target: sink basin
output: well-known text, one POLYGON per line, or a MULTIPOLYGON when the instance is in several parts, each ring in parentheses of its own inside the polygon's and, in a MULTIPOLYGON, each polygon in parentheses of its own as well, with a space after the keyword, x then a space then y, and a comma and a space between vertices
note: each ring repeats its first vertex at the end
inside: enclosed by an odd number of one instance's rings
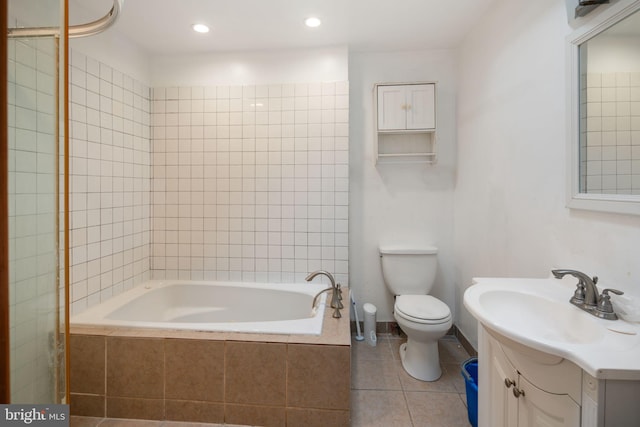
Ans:
POLYGON ((575 289, 575 278, 559 280, 551 277, 544 279, 499 278, 477 278, 464 294, 464 305, 486 331, 505 345, 517 344, 536 351, 540 354, 550 355, 561 359, 565 358, 575 363, 595 378, 640 378, 637 361, 640 356, 640 324, 616 320, 600 319, 572 305, 569 301, 575 289))
POLYGON ((531 338, 560 342, 581 343, 593 342, 601 340, 605 332, 604 328, 594 320, 590 319, 589 315, 578 310, 567 302, 560 303, 553 300, 532 294, 507 290, 494 290, 482 293, 479 298, 479 303, 481 307, 492 315, 495 326, 515 329, 531 338))

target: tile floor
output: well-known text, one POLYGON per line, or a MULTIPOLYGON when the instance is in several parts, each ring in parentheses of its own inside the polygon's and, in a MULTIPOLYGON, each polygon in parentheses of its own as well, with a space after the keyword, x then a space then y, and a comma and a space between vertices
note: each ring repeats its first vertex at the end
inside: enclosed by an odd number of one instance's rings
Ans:
POLYGON ((389 335, 378 336, 377 347, 372 347, 363 342, 352 341, 352 375, 351 410, 352 427, 468 427, 465 386, 464 380, 461 374, 461 364, 470 357, 454 336, 447 336, 440 341, 439 346, 443 376, 436 382, 422 382, 411 377, 402 368, 398 353, 400 345, 407 339, 389 335))
MULTIPOLYGON (((398 353, 399 347, 406 339, 390 335, 379 335, 377 346, 372 347, 365 343, 352 340, 352 378, 351 407, 352 427, 468 427, 465 387, 464 381, 460 373, 462 363, 470 357, 454 336, 448 336, 442 339, 439 344, 443 375, 437 382, 421 382, 410 377, 402 368, 398 353)), ((70 427, 214 427, 219 425, 162 421, 125 420, 83 417, 72 417, 70 427)))

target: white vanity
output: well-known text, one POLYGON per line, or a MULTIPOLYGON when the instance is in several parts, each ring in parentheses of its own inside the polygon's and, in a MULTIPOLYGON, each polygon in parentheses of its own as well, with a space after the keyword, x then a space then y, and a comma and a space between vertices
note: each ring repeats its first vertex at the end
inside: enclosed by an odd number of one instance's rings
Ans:
POLYGON ((600 319, 568 303, 575 290, 576 279, 570 276, 560 280, 551 277, 546 279, 474 278, 474 284, 464 294, 464 305, 478 321, 479 371, 479 427, 564 426, 603 427, 640 427, 640 324, 600 319))

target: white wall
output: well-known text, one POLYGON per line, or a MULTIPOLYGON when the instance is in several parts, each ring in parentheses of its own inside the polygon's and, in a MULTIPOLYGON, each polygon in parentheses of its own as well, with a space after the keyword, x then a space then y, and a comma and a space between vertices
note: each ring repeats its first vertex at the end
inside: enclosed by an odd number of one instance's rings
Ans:
POLYGON ((453 275, 452 231, 453 225, 453 194, 455 170, 455 107, 456 89, 454 52, 442 50, 398 53, 354 53, 350 55, 349 70, 350 92, 350 229, 349 242, 350 283, 358 302, 360 315, 362 303, 369 302, 377 306, 377 321, 392 321, 393 298, 383 282, 378 251, 379 244, 436 245, 439 249, 439 269, 432 293, 454 308, 455 302, 453 275), (373 137, 374 133, 373 84, 381 82, 412 82, 417 81, 437 81, 438 163, 434 165, 418 164, 375 166, 373 137))
POLYGON ((287 50, 207 54, 183 56, 156 56, 151 59, 151 73, 152 85, 156 87, 169 86, 201 86, 259 84, 298 83, 338 81, 347 81, 347 48, 343 46, 300 50, 287 50))
MULTIPOLYGON (((455 230, 454 237, 458 304, 462 306, 462 294, 474 276, 514 276, 545 277, 553 267, 575 268, 600 277, 601 285, 639 294, 640 264, 637 259, 640 236, 640 217, 571 210, 565 208, 565 89, 566 85, 565 38, 571 32, 563 3, 552 0, 531 1, 507 0, 497 3, 465 40, 460 51, 458 116, 458 176, 455 194, 455 230)), ((472 342, 477 339, 476 321, 462 308, 455 322, 472 342)))
POLYGON ((640 71, 640 40, 636 37, 606 37, 602 36, 592 40, 587 43, 588 47, 588 73, 594 73, 636 72, 640 71))
POLYGON ((115 26, 100 34, 88 37, 71 39, 69 45, 74 51, 82 53, 117 70, 146 85, 149 85, 150 77, 150 73, 149 56, 136 45, 117 33, 117 27, 115 26))
MULTIPOLYGON (((69 45, 74 50, 107 65, 144 84, 149 86, 150 70, 149 62, 150 56, 129 39, 119 32, 119 23, 117 19, 114 24, 106 30, 99 34, 87 37, 75 38, 70 39, 69 45)), ((102 17, 111 8, 108 1, 103 12, 97 13, 94 9, 90 9, 80 0, 73 0, 69 2, 70 25, 77 25, 93 21, 102 17)), ((124 7, 121 13, 127 13, 125 1, 124 7)))

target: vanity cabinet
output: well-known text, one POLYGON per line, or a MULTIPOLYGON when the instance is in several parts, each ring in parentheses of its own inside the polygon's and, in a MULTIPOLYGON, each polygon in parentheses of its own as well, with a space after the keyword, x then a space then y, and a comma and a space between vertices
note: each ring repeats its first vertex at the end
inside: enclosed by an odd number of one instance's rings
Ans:
POLYGON ((510 340, 480 326, 479 331, 479 427, 640 427, 640 406, 638 398, 640 394, 640 382, 636 379, 623 380, 609 379, 596 379, 569 360, 533 349, 510 340))
POLYGON ((518 427, 538 427, 542 426, 557 427, 580 427, 580 405, 565 394, 558 395, 538 388, 520 375, 518 384, 519 390, 526 391, 518 400, 518 427))
POLYGON ((482 403, 486 404, 488 411, 482 415, 480 426, 491 427, 581 427, 581 411, 580 402, 582 376, 580 368, 572 363, 560 358, 549 357, 545 355, 539 359, 536 354, 534 358, 503 345, 489 335, 486 349, 486 366, 488 373, 488 384, 484 387, 480 384, 480 397, 485 391, 488 399, 483 399, 482 403))
POLYGON ((375 124, 376 163, 393 163, 420 162, 433 163, 436 159, 436 83, 409 83, 403 84, 381 83, 374 86, 375 124))
POLYGON ((600 319, 578 309, 567 301, 575 291, 575 282, 571 280, 564 283, 554 278, 536 279, 502 278, 476 278, 464 295, 464 305, 478 321, 478 419, 480 427, 521 426, 640 427, 640 324, 629 322, 600 319))
POLYGON ((518 422, 518 400, 513 394, 513 388, 506 385, 505 380, 517 382, 519 372, 509 363, 504 354, 499 348, 492 345, 488 347, 489 371, 488 397, 487 401, 489 405, 488 412, 488 425, 498 427, 508 427, 517 426, 518 422))

